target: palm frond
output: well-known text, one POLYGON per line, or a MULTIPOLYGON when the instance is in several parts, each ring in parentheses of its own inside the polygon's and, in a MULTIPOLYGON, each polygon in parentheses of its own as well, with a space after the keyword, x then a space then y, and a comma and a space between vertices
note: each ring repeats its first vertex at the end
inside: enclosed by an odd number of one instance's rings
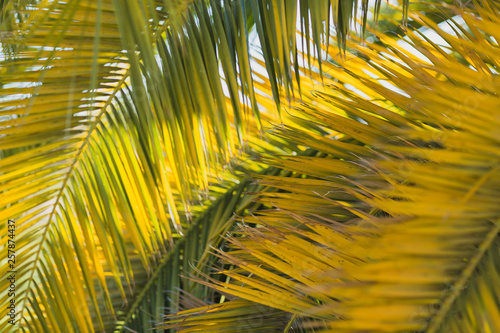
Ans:
MULTIPOLYGON (((265 148, 281 155, 304 150, 279 138, 266 142, 259 137, 262 122, 278 123, 274 105, 266 110, 258 105, 268 104, 272 95, 279 109, 281 95, 288 95, 299 82, 299 50, 295 33, 297 4, 293 2, 252 2, 252 24, 247 21, 246 2, 165 2, 48 0, 39 1, 2 2, 2 8, 7 9, 2 19, 2 97, 0 101, 0 148, 3 154, 0 162, 1 214, 16 221, 18 327, 9 326, 7 317, 0 318, 0 329, 42 332, 90 332, 123 327, 123 318, 137 318, 137 306, 152 285, 161 289, 162 264, 176 257, 182 246, 175 240, 204 237, 196 228, 190 215, 201 216, 208 198, 218 198, 239 182, 245 173, 263 171, 262 163, 245 163, 249 151, 260 152, 265 148), (263 87, 269 93, 261 95, 253 89, 255 73, 248 40, 251 26, 256 25, 269 79, 263 87), (241 161, 238 172, 232 174, 223 168, 236 155, 241 161), (186 230, 198 231, 187 237, 186 230)), ((351 1, 325 2, 318 7, 308 2, 300 2, 301 24, 308 58, 311 39, 320 60, 323 42, 329 43, 329 13, 333 14, 343 44, 355 7, 351 1)), ((3 306, 9 302, 6 292, 8 281, 0 282, 3 306)), ((162 305, 162 299, 149 294, 148 304, 162 305)), ((152 315, 156 319, 161 311, 157 307, 152 315)), ((7 273, 7 265, 2 265, 1 274, 7 273)), ((182 287, 177 280, 168 285, 182 287)), ((7 244, 5 231, 0 241, 7 244)), ((201 242, 197 252, 208 244, 201 242)), ((148 325, 144 315, 141 324, 148 325)))
POLYGON ((197 311, 190 310, 180 313, 176 324, 170 326, 179 326, 183 328, 181 332, 210 332, 214 331, 221 332, 235 332, 249 330, 253 332, 283 332, 282 328, 290 321, 287 313, 268 307, 256 303, 243 300, 236 300, 226 303, 210 305, 195 310, 197 311), (203 314, 203 319, 200 323, 196 321, 196 314, 203 314), (212 319, 209 323, 205 320, 212 319))
MULTIPOLYGON (((425 35, 425 29, 407 32, 406 42, 378 34, 380 42, 355 49, 363 58, 349 58, 340 66, 324 62, 325 89, 314 92, 312 101, 292 105, 301 111, 303 118, 323 127, 330 137, 313 135, 304 130, 276 130, 277 135, 319 152, 316 157, 284 156, 270 158, 264 162, 295 172, 296 177, 260 177, 260 184, 276 187, 277 191, 261 194, 260 202, 274 208, 244 218, 239 231, 229 238, 230 251, 218 251, 218 258, 236 268, 220 270, 228 279, 213 278, 200 282, 222 292, 292 314, 317 319, 308 325, 326 332, 491 331, 498 330, 498 293, 496 289, 500 268, 497 258, 500 209, 497 202, 500 177, 498 141, 499 117, 496 105, 499 101, 497 29, 500 25, 497 3, 484 1, 472 11, 453 8, 463 21, 453 17, 447 23, 452 27, 446 31, 420 13, 410 13, 410 18, 442 38, 444 45, 439 45, 425 35), (255 229, 246 224, 258 224, 255 229)), ((225 316, 214 311, 210 314, 199 314, 185 331, 193 331, 225 316)))
MULTIPOLYGON (((267 187, 259 184, 252 184, 247 180, 242 180, 212 202, 208 208, 204 209, 181 238, 175 242, 175 246, 164 256, 145 286, 135 299, 134 303, 127 312, 127 317, 114 329, 121 329, 125 328, 139 331, 148 328, 154 329, 161 321, 165 308, 174 313, 178 311, 181 305, 181 300, 177 290, 185 291, 193 297, 204 299, 212 299, 216 297, 211 289, 193 282, 191 277, 203 274, 209 274, 215 258, 209 254, 212 248, 223 248, 223 236, 233 229, 237 216, 250 211, 256 210, 260 205, 251 194, 264 191, 267 187), (167 290, 170 295, 163 295, 167 290)), ((275 176, 283 172, 279 168, 269 167, 260 173, 270 176, 275 176)))

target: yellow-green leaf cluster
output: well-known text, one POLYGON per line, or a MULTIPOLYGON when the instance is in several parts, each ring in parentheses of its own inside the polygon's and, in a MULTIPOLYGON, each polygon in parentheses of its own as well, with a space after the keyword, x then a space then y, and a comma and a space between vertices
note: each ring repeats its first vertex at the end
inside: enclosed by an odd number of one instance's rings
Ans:
MULTIPOLYGON (((271 208, 241 219, 240 230, 229 237, 230 250, 216 252, 222 264, 219 274, 227 276, 227 280, 212 278, 207 284, 221 292, 299 316, 311 318, 311 322, 302 327, 318 328, 326 332, 407 332, 411 331, 442 332, 494 332, 500 329, 498 320, 500 297, 498 290, 500 263, 498 259, 500 159, 499 140, 500 120, 496 30, 500 28, 497 3, 484 1, 472 11, 453 10, 460 16, 448 19, 449 28, 433 23, 421 13, 410 13, 410 18, 425 27, 417 31, 408 30, 405 40, 379 34, 379 42, 360 47, 352 46, 361 57, 350 56, 341 64, 322 64, 327 76, 324 87, 315 90, 306 101, 291 105, 303 119, 322 127, 327 135, 322 136, 295 128, 277 129, 274 134, 318 152, 316 156, 277 156, 266 158, 265 162, 293 172, 294 177, 257 177, 258 183, 274 187, 277 191, 263 193, 258 200, 271 208), (439 43, 429 38, 427 32, 433 32, 443 39, 439 43)), ((206 324, 203 312, 177 325, 191 331, 206 324)), ((210 320, 223 319, 224 311, 218 317, 215 306, 210 320)), ((333 56, 339 51, 332 47, 327 50, 333 56)))

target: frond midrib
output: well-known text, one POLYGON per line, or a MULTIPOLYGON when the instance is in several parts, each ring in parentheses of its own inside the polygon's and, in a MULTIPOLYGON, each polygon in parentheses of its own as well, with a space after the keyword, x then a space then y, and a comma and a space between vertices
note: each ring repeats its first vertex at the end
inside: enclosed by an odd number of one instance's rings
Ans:
MULTIPOLYGON (((118 93, 122 91, 123 87, 130 75, 130 68, 123 75, 123 76, 117 84, 114 89, 100 109, 99 114, 94 118, 86 136, 78 149, 68 170, 54 202, 41 238, 38 244, 38 248, 35 252, 35 257, 32 263, 32 267, 30 270, 30 275, 27 280, 27 285, 26 290, 28 291, 21 300, 22 304, 19 312, 21 321, 24 317, 23 315, 27 304, 27 300, 29 297, 29 292, 32 282, 33 282, 38 261, 49 230, 52 223, 51 223, 57 207, 72 174, 81 157, 85 151, 90 139, 93 135, 95 130, 101 122, 102 116, 106 114, 109 106, 110 106, 118 93)), ((153 40, 160 38, 162 33, 165 32, 169 25, 168 19, 156 29, 156 30, 153 36, 153 40)), ((193 0, 184 2, 181 11, 185 10, 193 0)))
MULTIPOLYGON (((257 188, 247 192, 252 193, 269 190, 271 188, 267 186, 259 184, 252 184, 251 178, 241 179, 240 183, 230 188, 210 204, 193 222, 186 231, 185 236, 179 239, 175 244, 162 259, 160 263, 155 269, 150 279, 135 299, 123 321, 123 326, 119 332, 124 332, 125 326, 132 318, 133 315, 147 295, 147 293, 154 284, 160 274, 161 270, 165 268, 173 254, 182 246, 186 238, 190 233, 195 231, 203 220, 211 211, 216 209, 224 200, 238 190, 242 190, 249 185, 253 185, 257 188)), ((254 175, 274 175, 280 172, 284 177, 293 173, 291 171, 285 170, 272 166, 270 166, 254 175)), ((238 216, 253 205, 257 207, 261 204, 250 199, 235 210, 233 215, 238 216)), ((297 154, 297 156, 313 156, 319 153, 315 150, 309 149, 297 154)))
POLYGON ((500 219, 497 219, 484 240, 479 246, 475 255, 471 258, 469 262, 463 270, 458 278, 448 290, 448 292, 441 303, 438 311, 431 319, 429 324, 425 332, 428 333, 436 333, 439 329, 445 318, 452 308, 453 305, 459 296, 466 292, 467 288, 466 287, 468 283, 472 280, 476 269, 478 267, 488 251, 492 247, 497 236, 500 231, 500 219))

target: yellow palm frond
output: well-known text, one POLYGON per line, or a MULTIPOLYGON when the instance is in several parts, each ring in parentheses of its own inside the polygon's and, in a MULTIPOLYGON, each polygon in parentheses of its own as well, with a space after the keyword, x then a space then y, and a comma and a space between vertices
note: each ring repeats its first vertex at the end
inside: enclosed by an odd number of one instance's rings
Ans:
MULTIPOLYGON (((199 268, 212 262, 205 249, 221 243, 220 234, 232 229, 234 212, 243 213, 260 204, 241 194, 265 190, 262 185, 248 185, 243 179, 248 172, 277 177, 279 171, 249 159, 250 155, 268 150, 277 154, 301 153, 304 149, 281 138, 266 139, 261 136, 262 124, 276 124, 288 116, 275 113, 285 95, 289 97, 299 84, 298 55, 313 61, 310 40, 321 60, 321 45, 329 40, 331 15, 344 45, 351 19, 355 16, 356 1, 310 3, 277 1, 241 2, 189 1, 28 0, 24 1, 2 1, 2 34, 0 118, 0 214, 16 221, 17 321, 13 327, 5 315, 0 320, 0 331, 73 332, 114 331, 133 326, 140 330, 152 327, 151 320, 160 320, 163 305, 178 308, 178 300, 166 301, 161 290, 192 286, 188 280, 177 277, 192 272, 190 265, 198 261, 199 268), (252 56, 248 39, 252 28, 263 46, 264 68, 267 75, 262 94, 254 89, 254 81, 263 71, 256 71, 257 62, 252 56), (303 51, 298 45, 296 33, 297 16, 306 42, 303 51)), ((9 303, 8 280, 0 282, 3 308, 9 303)), ((7 226, 2 223, 0 242, 7 244, 7 226)), ((321 136, 317 127, 311 126, 311 135, 321 136)), ((0 272, 5 275, 9 269, 5 263, 0 272)))
MULTIPOLYGON (((486 1, 470 10, 452 7, 456 16, 447 21, 451 29, 435 24, 422 13, 410 12, 409 17, 423 27, 417 31, 409 30, 405 40, 378 34, 378 41, 365 47, 349 44, 361 57, 346 56, 346 60, 339 65, 333 63, 323 64, 325 85, 312 93, 305 102, 292 104, 303 120, 322 127, 326 135, 322 136, 308 132, 307 128, 276 130, 274 134, 317 152, 315 156, 275 156, 264 159, 265 163, 291 171, 295 177, 257 177, 258 183, 277 189, 260 195, 259 202, 271 208, 243 218, 239 231, 229 237, 229 249, 216 251, 222 265, 219 273, 202 282, 223 293, 299 316, 311 318, 311 322, 301 327, 318 329, 324 332, 406 332, 411 331, 440 332, 495 332, 500 328, 498 320, 500 297, 497 288, 500 269, 498 240, 500 211, 498 200, 500 177, 499 122, 498 47, 495 31, 500 27, 497 3, 486 1), (441 37, 438 43, 427 36, 428 31, 441 37)), ((194 315, 176 323, 182 331, 191 332, 225 316, 225 312, 214 308, 209 320, 206 313, 188 312, 194 315)), ((339 51, 331 46, 328 50, 333 57, 339 51)))

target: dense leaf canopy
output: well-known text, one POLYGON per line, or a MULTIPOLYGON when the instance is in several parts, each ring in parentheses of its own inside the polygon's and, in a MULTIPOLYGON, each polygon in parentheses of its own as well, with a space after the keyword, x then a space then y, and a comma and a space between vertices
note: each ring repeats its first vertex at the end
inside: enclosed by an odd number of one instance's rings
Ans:
MULTIPOLYGON (((3 1, 0 82, 0 214, 5 221, 0 226, 1 276, 9 275, 7 218, 15 221, 16 325, 10 325, 8 316, 0 316, 0 331, 51 332, 137 331, 179 329, 184 332, 438 332, 500 332, 500 250, 499 159, 499 58, 500 5, 496 0, 461 3, 424 1, 394 9, 375 1, 373 11, 380 27, 400 27, 396 34, 366 23, 369 1, 196 1, 46 0, 42 1, 3 1), (359 18, 358 29, 349 33, 349 26, 359 18)), ((0 280, 1 309, 11 303, 8 278, 0 280)))

